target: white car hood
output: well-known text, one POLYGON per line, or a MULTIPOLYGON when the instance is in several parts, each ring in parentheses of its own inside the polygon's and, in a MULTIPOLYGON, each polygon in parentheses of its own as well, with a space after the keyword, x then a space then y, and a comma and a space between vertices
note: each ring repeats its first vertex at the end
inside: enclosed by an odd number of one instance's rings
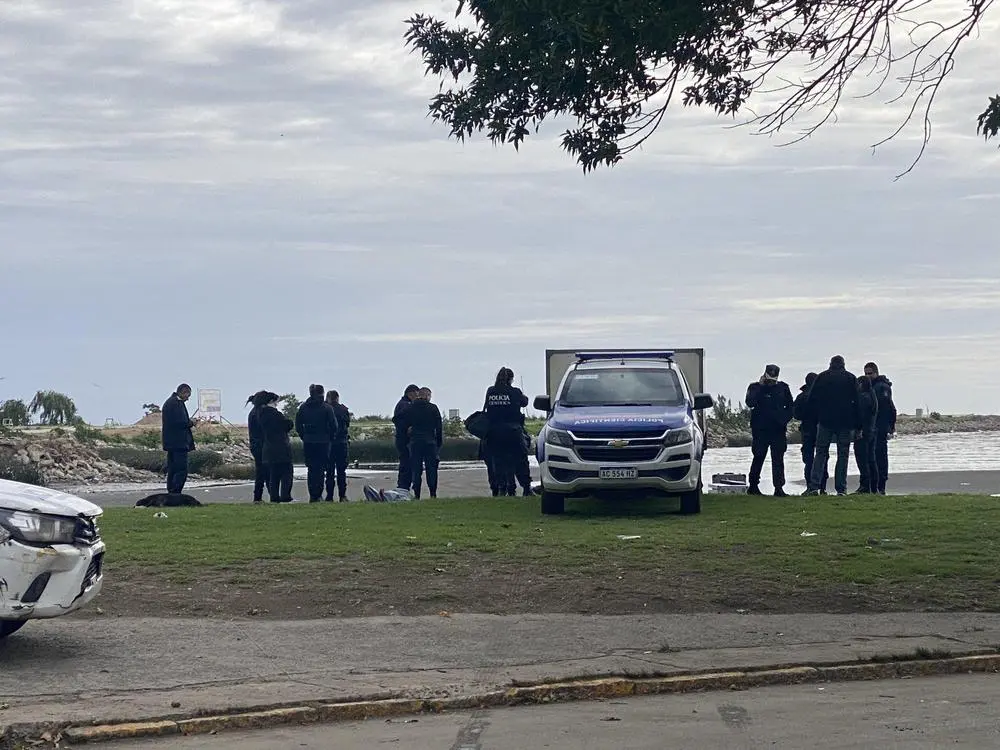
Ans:
POLYGON ((82 515, 90 517, 102 515, 102 508, 82 498, 52 489, 5 480, 0 480, 0 509, 34 512, 70 517, 82 515))

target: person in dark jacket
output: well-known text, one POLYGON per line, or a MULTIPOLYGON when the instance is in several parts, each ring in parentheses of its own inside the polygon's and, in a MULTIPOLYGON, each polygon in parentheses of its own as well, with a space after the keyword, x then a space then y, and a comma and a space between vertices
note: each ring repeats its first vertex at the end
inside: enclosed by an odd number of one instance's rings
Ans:
POLYGON ((331 447, 338 436, 338 422, 334 408, 325 401, 326 391, 323 385, 313 383, 309 388, 309 397, 300 406, 296 414, 295 425, 296 430, 303 443, 304 457, 307 469, 307 484, 310 502, 322 502, 327 469, 330 463, 331 447))
POLYGON ((854 447, 855 458, 860 476, 859 488, 854 494, 875 494, 879 485, 878 470, 875 459, 875 434, 878 410, 878 403, 869 378, 862 376, 857 379, 859 391, 858 402, 860 428, 857 432, 854 447))
POLYGON ((260 391, 248 397, 247 404, 253 405, 248 417, 248 434, 251 453, 253 457, 255 471, 253 497, 253 503, 262 503, 264 490, 268 483, 268 468, 263 459, 263 432, 259 419, 259 413, 264 404, 263 399, 267 395, 267 391, 260 391))
POLYGON ((411 489, 413 472, 409 454, 408 441, 406 432, 405 413, 416 397, 420 387, 414 384, 408 384, 402 397, 397 403, 394 410, 392 421, 395 427, 395 445, 399 459, 397 478, 397 489, 411 489))
POLYGON ((443 443, 443 421, 440 411, 436 405, 431 402, 432 393, 430 388, 420 388, 404 416, 407 431, 409 452, 413 473, 411 485, 415 498, 419 500, 421 493, 422 476, 426 470, 427 487, 431 498, 437 498, 438 472, 440 449, 443 443))
POLYGON ((482 410, 486 412, 489 422, 489 431, 487 435, 488 452, 494 462, 494 476, 500 496, 514 496, 516 492, 515 476, 519 455, 523 451, 522 432, 522 416, 521 409, 528 405, 528 399, 521 390, 513 385, 514 373, 510 368, 503 367, 499 370, 494 385, 487 389, 482 410))
POLYGON ((891 381, 885 376, 880 374, 877 364, 869 361, 864 368, 865 374, 872 382, 872 388, 878 403, 878 412, 875 430, 875 444, 874 448, 875 460, 878 471, 878 484, 871 490, 881 495, 885 494, 889 468, 888 453, 888 441, 895 435, 897 415, 897 410, 893 400, 891 381))
POLYGON ((276 408, 281 397, 270 391, 261 397, 263 405, 258 413, 258 418, 263 436, 262 457, 268 469, 268 491, 270 501, 274 503, 293 503, 292 493, 293 477, 293 458, 290 437, 290 433, 294 427, 294 422, 276 408))
POLYGON ((162 445, 166 455, 166 481, 168 494, 181 494, 187 479, 189 453, 195 449, 193 434, 194 423, 190 418, 186 405, 192 393, 191 386, 183 382, 164 403, 161 408, 162 432, 162 445))
MULTIPOLYGON (((817 418, 813 410, 809 407, 808 398, 809 391, 818 376, 818 373, 811 372, 806 375, 804 385, 800 387, 800 393, 796 397, 793 407, 794 418, 799 421, 799 429, 801 437, 801 453, 804 466, 804 479, 808 488, 814 464, 817 426, 817 418)), ((825 469, 819 488, 821 494, 826 494, 828 479, 828 473, 825 469)))
POLYGON ((337 485, 339 502, 347 502, 347 467, 349 459, 349 432, 351 417, 349 409, 341 403, 338 391, 332 390, 326 394, 326 401, 334 410, 337 420, 338 430, 337 435, 331 446, 330 463, 327 470, 326 485, 326 502, 332 502, 334 486, 337 485))
POLYGON ((855 431, 860 427, 857 378, 846 369, 844 358, 837 354, 831 359, 829 368, 818 376, 809 393, 808 406, 817 416, 817 429, 816 452, 812 474, 806 495, 818 495, 823 473, 827 469, 831 444, 837 444, 837 459, 835 467, 834 482, 838 495, 847 495, 847 473, 851 447, 855 431))
POLYGON ((793 400, 789 386, 779 379, 780 367, 769 363, 758 381, 749 385, 746 396, 746 403, 751 413, 752 453, 748 495, 762 495, 759 485, 764 462, 770 451, 774 497, 787 497, 784 488, 785 482, 784 455, 787 450, 787 426, 793 416, 793 400))

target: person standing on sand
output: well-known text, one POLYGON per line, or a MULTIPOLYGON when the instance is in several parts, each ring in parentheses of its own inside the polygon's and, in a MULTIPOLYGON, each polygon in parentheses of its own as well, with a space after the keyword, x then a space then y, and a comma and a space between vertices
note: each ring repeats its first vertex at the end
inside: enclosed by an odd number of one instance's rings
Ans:
POLYGON ((874 448, 875 460, 878 472, 878 481, 877 486, 872 488, 873 492, 885 496, 889 468, 888 453, 888 441, 895 436, 897 416, 897 410, 893 400, 891 381, 885 376, 880 374, 877 364, 869 361, 864 368, 865 376, 871 380, 872 388, 878 402, 878 414, 875 427, 875 443, 874 448))
POLYGON ((254 479, 253 502, 258 504, 263 502, 263 494, 268 482, 268 468, 263 458, 264 433, 259 420, 259 414, 264 405, 262 399, 268 392, 260 391, 248 397, 247 404, 254 404, 248 416, 248 434, 250 449, 254 462, 254 479))
MULTIPOLYGON (((794 418, 799 421, 799 429, 801 437, 801 453, 804 466, 804 479, 808 487, 811 476, 815 457, 817 418, 813 409, 809 406, 808 399, 809 391, 818 376, 816 372, 811 372, 806 375, 804 384, 795 400, 793 407, 794 418)), ((828 479, 828 473, 825 469, 819 488, 820 494, 826 494, 828 479)))
POLYGON ((418 390, 415 398, 405 413, 405 421, 409 443, 408 445, 413 473, 411 485, 415 499, 420 499, 422 476, 426 470, 427 487, 431 498, 437 498, 438 470, 440 459, 440 450, 443 443, 443 421, 440 411, 436 405, 431 402, 432 391, 425 387, 418 390))
POLYGON ((331 448, 338 436, 338 422, 334 408, 325 401, 326 391, 323 385, 313 383, 309 388, 309 398, 299 406, 295 421, 296 431, 303 442, 304 457, 307 468, 307 481, 309 502, 313 503, 322 501, 326 474, 330 464, 331 448))
POLYGON ((398 456, 397 488, 407 490, 411 489, 413 472, 410 460, 405 420, 405 413, 416 397, 419 390, 418 386, 414 384, 408 384, 402 397, 397 403, 394 410, 392 421, 395 427, 395 445, 398 456))
POLYGON ((182 494, 187 478, 189 453, 195 449, 193 434, 194 423, 190 418, 186 405, 192 393, 191 385, 182 382, 161 407, 162 433, 162 445, 166 455, 166 481, 168 494, 182 494))
POLYGON ((785 481, 784 456, 787 449, 787 427, 793 415, 793 400, 789 386, 779 379, 780 367, 769 363, 758 381, 749 385, 745 401, 751 412, 752 452, 748 495, 762 495, 759 484, 765 459, 770 451, 774 497, 788 497, 784 490, 785 481))
POLYGON ((262 457, 268 468, 268 492, 271 503, 293 503, 292 488, 294 475, 290 433, 294 427, 294 422, 279 411, 277 407, 280 397, 272 392, 266 392, 260 399, 263 405, 258 416, 263 435, 262 457))
POLYGON ((847 495, 847 473, 854 433, 860 426, 858 403, 858 387, 856 377, 847 370, 844 357, 837 355, 831 358, 829 368, 818 376, 809 393, 808 406, 817 415, 817 430, 816 451, 812 473, 806 495, 811 496, 818 495, 823 474, 827 469, 831 444, 837 444, 837 459, 835 467, 834 484, 838 495, 847 495))
POLYGON ((340 502, 347 502, 347 467, 349 459, 349 430, 351 419, 350 411, 346 406, 340 403, 340 397, 338 391, 332 390, 326 394, 326 401, 333 409, 337 418, 338 432, 331 446, 330 457, 330 463, 327 470, 326 485, 326 502, 333 502, 333 491, 336 483, 340 502))
POLYGON ((869 378, 862 376, 857 379, 859 392, 858 397, 859 419, 861 426, 857 433, 854 445, 855 458, 860 476, 859 487, 854 494, 875 494, 879 483, 878 470, 875 459, 875 434, 878 410, 878 403, 869 378))

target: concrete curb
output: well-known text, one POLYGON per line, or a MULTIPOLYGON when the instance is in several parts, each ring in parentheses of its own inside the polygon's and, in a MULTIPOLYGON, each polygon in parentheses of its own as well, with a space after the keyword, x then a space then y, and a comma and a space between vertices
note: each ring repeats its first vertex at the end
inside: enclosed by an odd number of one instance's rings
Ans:
POLYGON ((39 736, 44 732, 71 744, 81 744, 123 739, 208 733, 241 729, 259 729, 291 724, 356 721, 475 709, 706 691, 741 690, 767 686, 872 680, 955 674, 1000 672, 1000 652, 942 658, 821 664, 786 667, 766 667, 736 671, 633 677, 624 676, 573 680, 514 687, 473 695, 426 699, 377 697, 347 702, 310 702, 304 705, 238 710, 221 715, 169 717, 141 722, 93 724, 88 726, 0 727, 0 748, 15 745, 13 740, 39 736))

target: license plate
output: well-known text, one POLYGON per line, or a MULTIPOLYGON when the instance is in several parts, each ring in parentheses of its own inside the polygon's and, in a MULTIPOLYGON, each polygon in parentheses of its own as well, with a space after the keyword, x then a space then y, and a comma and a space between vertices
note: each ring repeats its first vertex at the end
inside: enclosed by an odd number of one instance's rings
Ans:
POLYGON ((616 480, 621 479, 634 479, 638 478, 638 469, 634 468, 601 468, 599 471, 599 478, 616 480))

